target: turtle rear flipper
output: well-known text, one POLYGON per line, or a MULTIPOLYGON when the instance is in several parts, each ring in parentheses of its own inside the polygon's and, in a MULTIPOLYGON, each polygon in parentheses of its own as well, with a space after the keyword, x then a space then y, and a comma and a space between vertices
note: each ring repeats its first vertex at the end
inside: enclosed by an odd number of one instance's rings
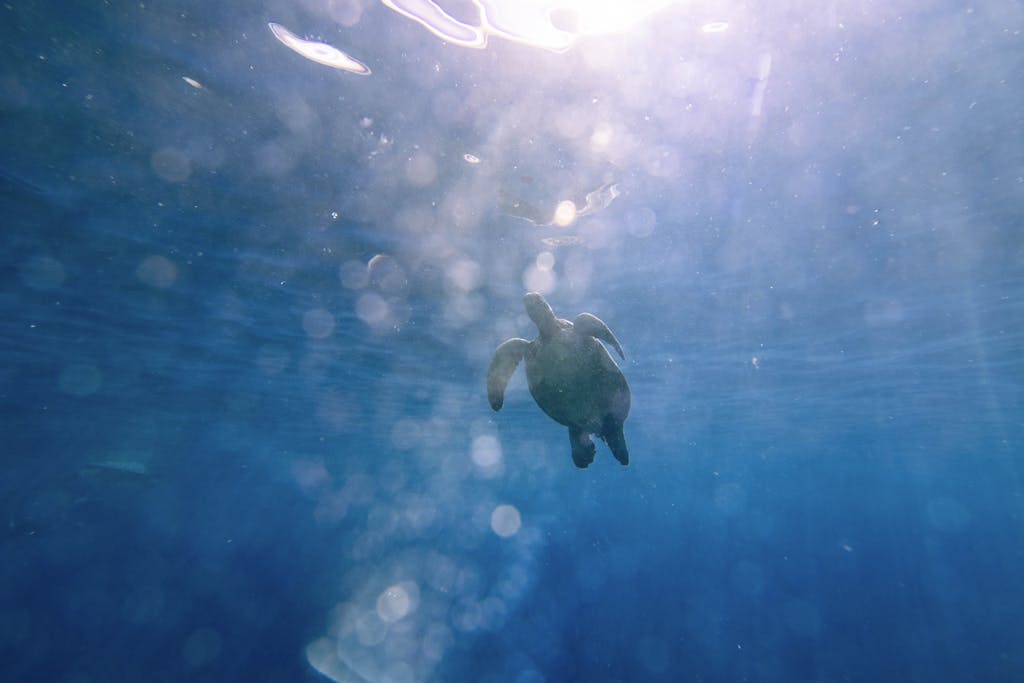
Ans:
POLYGON ((596 446, 590 438, 589 434, 576 427, 569 427, 569 436, 571 445, 573 462, 578 468, 583 469, 587 468, 595 459, 596 446))
POLYGON ((496 349, 488 371, 487 389, 489 403, 494 411, 499 411, 503 405, 504 392, 512 374, 522 359, 530 342, 520 338, 512 338, 504 342, 496 349))
POLYGON ((607 416, 604 421, 604 431, 602 436, 612 452, 615 458, 624 466, 628 466, 629 462, 629 454, 624 435, 623 424, 610 416, 607 416))

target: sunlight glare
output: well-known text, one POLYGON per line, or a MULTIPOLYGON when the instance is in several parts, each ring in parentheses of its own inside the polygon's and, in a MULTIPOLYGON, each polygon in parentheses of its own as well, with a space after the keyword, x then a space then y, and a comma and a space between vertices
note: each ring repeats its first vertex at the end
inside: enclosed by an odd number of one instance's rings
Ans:
POLYGON ((677 0, 474 0, 479 16, 479 25, 465 23, 448 14, 439 4, 430 0, 381 0, 385 6, 421 24, 444 41, 465 47, 485 48, 488 34, 556 52, 568 51, 580 37, 621 33, 655 12, 679 1, 677 0))
POLYGON ((561 227, 567 227, 575 221, 577 216, 577 208, 574 202, 570 200, 562 200, 558 204, 551 224, 561 227))

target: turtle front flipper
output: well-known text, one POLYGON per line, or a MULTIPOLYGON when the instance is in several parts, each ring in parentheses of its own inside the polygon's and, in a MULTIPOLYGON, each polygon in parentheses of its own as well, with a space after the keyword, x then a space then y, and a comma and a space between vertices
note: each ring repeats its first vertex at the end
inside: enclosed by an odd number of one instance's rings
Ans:
POLYGON ((569 427, 569 434, 571 445, 573 462, 578 468, 583 469, 588 467, 594 460, 596 450, 596 446, 591 439, 589 434, 576 427, 569 427))
POLYGON ((487 387, 488 398, 490 405, 494 411, 499 411, 503 405, 504 392, 511 376, 523 357, 530 342, 520 338, 512 338, 499 345, 495 352, 488 370, 487 387))
POLYGON ((581 313, 573 320, 573 328, 576 332, 591 336, 607 343, 615 349, 622 359, 625 359, 624 353, 618 341, 606 324, 594 315, 587 313, 581 313))

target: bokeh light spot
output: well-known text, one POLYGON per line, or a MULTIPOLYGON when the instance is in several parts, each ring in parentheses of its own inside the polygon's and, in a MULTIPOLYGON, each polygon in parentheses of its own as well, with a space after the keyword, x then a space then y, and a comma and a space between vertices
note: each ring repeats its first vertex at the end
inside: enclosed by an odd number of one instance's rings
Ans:
POLYGON ((182 649, 182 656, 189 667, 198 668, 208 665, 220 655, 223 639, 217 631, 211 628, 205 627, 195 630, 186 640, 182 649))
POLYGON ((161 616, 167 601, 163 592, 158 586, 145 586, 127 592, 123 600, 121 611, 123 617, 131 624, 138 625, 153 623, 161 616))
POLYGON ((260 348, 256 357, 256 364, 263 373, 267 375, 277 375, 284 371, 290 363, 290 355, 285 347, 274 345, 265 345, 260 348))
POLYGON ((330 312, 322 308, 315 308, 305 312, 303 316, 302 325, 304 330, 309 337, 316 339, 323 339, 329 337, 333 332, 335 325, 335 318, 330 312))
POLYGON ((71 364, 63 369, 59 376, 58 383, 59 389, 65 393, 77 396, 87 396, 96 393, 102 385, 102 374, 93 364, 71 364))
POLYGON ((332 392, 325 392, 318 399, 316 405, 316 415, 326 426, 335 431, 344 431, 352 424, 356 411, 349 399, 342 395, 332 392))
POLYGON ((649 237, 654 230, 657 221, 656 214, 650 208, 642 207, 629 213, 626 218, 626 224, 629 234, 634 237, 641 238, 649 237))
POLYGON ((366 647, 371 647, 380 644, 386 636, 387 632, 387 623, 382 620, 376 610, 368 610, 361 615, 354 624, 356 636, 360 644, 366 647))
POLYGON ((459 259, 448 267, 446 271, 446 275, 450 283, 456 288, 462 292, 469 292, 476 288, 480 283, 482 274, 480 266, 474 261, 470 259, 459 259))
POLYGON ((595 152, 603 151, 609 147, 612 141, 613 135, 613 130, 611 126, 606 124, 602 124, 595 127, 590 139, 591 147, 595 152))
POLYGON ((382 621, 388 623, 394 623, 404 618, 416 609, 419 598, 419 589, 415 583, 407 581, 389 587, 379 595, 376 604, 376 612, 382 621))
POLYGON ((379 329, 386 326, 390 317, 390 309, 387 302, 380 296, 372 292, 363 295, 357 300, 356 311, 357 315, 361 320, 372 328, 379 329))
POLYGON ((515 679, 515 683, 545 683, 546 680, 540 672, 534 669, 527 669, 520 672, 515 679))
POLYGON ((369 284, 370 276, 367 265, 360 261, 356 260, 350 260, 343 263, 339 266, 339 278, 343 286, 349 289, 360 289, 365 287, 369 284))
POLYGON ((399 450, 409 450, 415 447, 422 439, 422 432, 419 421, 411 418, 404 418, 399 420, 392 426, 391 433, 391 441, 395 448, 399 450))
POLYGON ((732 567, 730 578, 732 585, 736 590, 745 595, 758 596, 764 591, 766 581, 763 570, 760 565, 748 560, 741 560, 732 567))
POLYGON ((293 463, 291 470, 294 480, 303 490, 312 490, 320 488, 330 483, 331 479, 330 475, 325 466, 319 462, 308 460, 301 460, 293 463))
POLYGON ((668 644, 663 639, 653 636, 646 636, 639 639, 637 644, 636 655, 643 667, 652 674, 660 674, 668 670, 671 662, 671 650, 668 644))
POLYGON ((515 535, 520 530, 521 524, 521 518, 520 513, 516 507, 508 504, 504 504, 496 506, 491 515, 491 528, 494 533, 503 538, 508 538, 515 535))
POLYGON ((164 147, 154 152, 150 159, 151 167, 158 177, 168 182, 181 183, 188 179, 192 171, 191 162, 187 156, 179 150, 169 147, 164 147))
POLYGON ((928 521, 933 528, 946 533, 955 533, 961 531, 969 524, 971 515, 965 506, 956 500, 948 497, 937 497, 928 502, 926 512, 928 521))
POLYGON ((549 271, 553 268, 555 261, 554 255, 548 251, 543 251, 536 258, 536 267, 540 270, 549 271))
POLYGON ((169 259, 160 255, 151 255, 141 261, 136 270, 136 274, 140 281, 154 288, 163 289, 171 287, 177 279, 177 266, 169 259))
POLYGON ((417 152, 408 161, 406 165, 406 177, 411 184, 417 187, 425 187, 430 185, 436 180, 438 172, 436 163, 431 156, 423 152, 417 152))
POLYGON ((488 469, 499 466, 502 461, 502 445, 498 438, 489 434, 484 434, 473 439, 473 450, 472 452, 473 464, 482 469, 488 469))
POLYGON ((782 614, 784 623, 798 636, 809 638, 817 636, 821 627, 821 617, 818 609, 814 604, 802 599, 794 599, 783 606, 782 614))
POLYGON ((724 514, 728 516, 734 516, 743 512, 746 508, 746 494, 743 488, 739 484, 731 483, 720 485, 714 492, 714 502, 717 508, 724 514))
POLYGON ((534 291, 543 294, 549 294, 554 290, 556 282, 556 277, 553 270, 539 268, 534 265, 527 269, 523 277, 523 283, 527 291, 534 291))
POLYGON ((33 289, 44 291, 55 289, 61 286, 65 279, 65 269, 61 262, 48 256, 37 256, 29 259, 21 266, 19 274, 22 281, 25 285, 33 289))

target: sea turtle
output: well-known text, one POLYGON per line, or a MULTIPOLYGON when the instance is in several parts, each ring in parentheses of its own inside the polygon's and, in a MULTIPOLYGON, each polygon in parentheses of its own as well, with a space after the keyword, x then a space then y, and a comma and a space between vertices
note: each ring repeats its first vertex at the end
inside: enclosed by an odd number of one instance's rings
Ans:
POLYGON ((488 371, 488 400, 494 411, 501 410, 505 389, 512 374, 524 356, 529 389, 538 406, 555 421, 568 427, 573 461, 578 468, 585 468, 593 462, 596 448, 589 435, 594 434, 606 442, 616 459, 623 465, 629 465, 629 455, 623 432, 623 424, 630 410, 631 398, 629 385, 616 363, 600 341, 607 343, 624 359, 624 354, 618 341, 605 323, 590 313, 581 313, 571 322, 557 318, 553 310, 540 294, 532 292, 523 297, 526 311, 541 333, 533 341, 517 338, 506 340, 496 350, 488 371))

